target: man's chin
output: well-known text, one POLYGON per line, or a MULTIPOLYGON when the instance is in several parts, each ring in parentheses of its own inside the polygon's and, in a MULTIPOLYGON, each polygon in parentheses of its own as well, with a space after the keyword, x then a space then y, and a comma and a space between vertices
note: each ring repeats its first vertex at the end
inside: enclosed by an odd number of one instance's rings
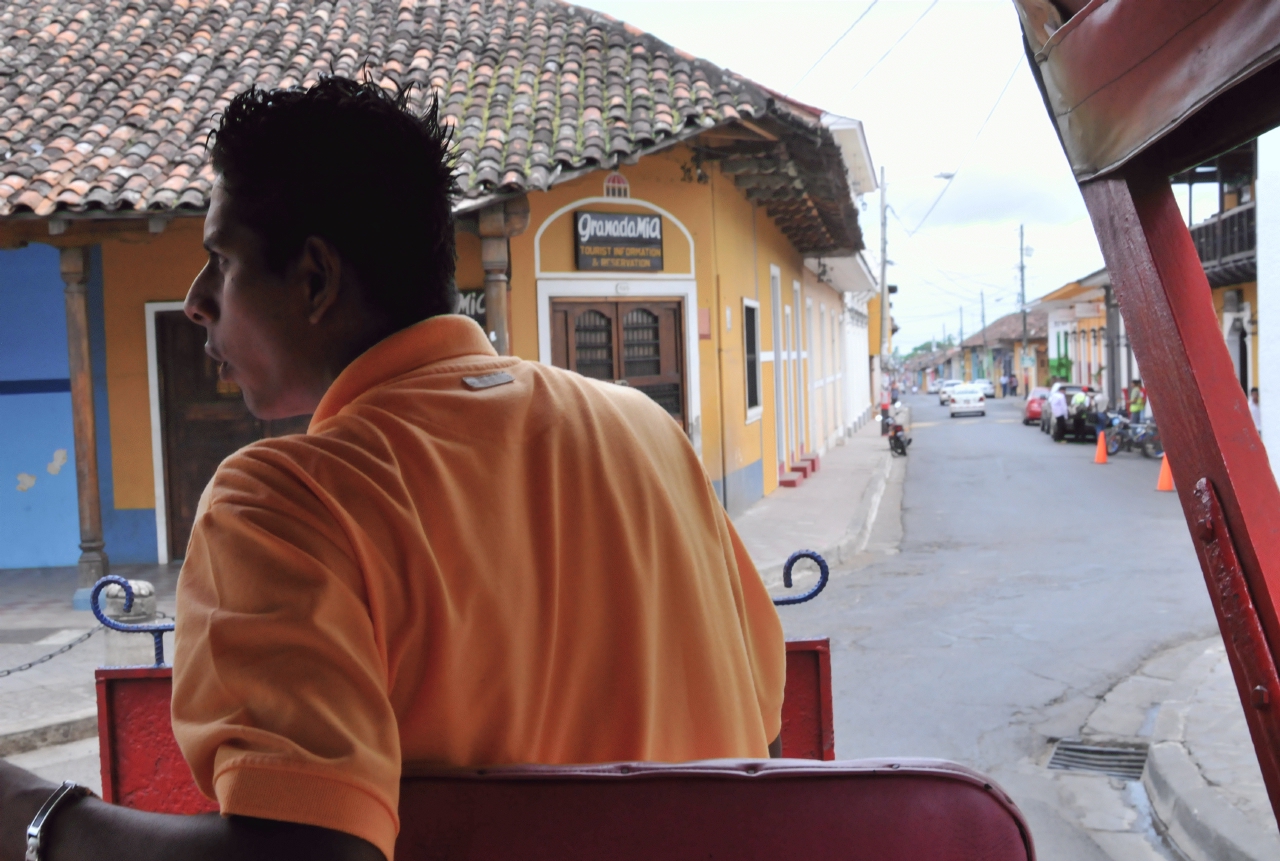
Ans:
POLYGON ((259 397, 247 389, 242 389, 246 406, 251 414, 257 419, 263 421, 281 420, 308 415, 314 412, 314 408, 290 402, 284 399, 259 397))

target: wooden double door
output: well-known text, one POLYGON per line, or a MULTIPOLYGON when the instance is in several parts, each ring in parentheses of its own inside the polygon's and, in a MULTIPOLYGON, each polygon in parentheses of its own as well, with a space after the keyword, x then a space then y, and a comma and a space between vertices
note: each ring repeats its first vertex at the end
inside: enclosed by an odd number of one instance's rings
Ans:
POLYGON ((155 326, 164 473, 167 537, 170 559, 184 558, 200 495, 223 459, 245 445, 262 438, 306 432, 310 416, 270 421, 257 420, 247 409, 238 385, 219 380, 216 363, 204 352, 205 331, 178 310, 155 312, 155 326))
POLYGON ((596 300, 562 300, 551 303, 552 363, 592 378, 630 386, 643 392, 660 405, 686 430, 686 389, 681 302, 674 300, 657 301, 639 300, 610 301, 596 300))

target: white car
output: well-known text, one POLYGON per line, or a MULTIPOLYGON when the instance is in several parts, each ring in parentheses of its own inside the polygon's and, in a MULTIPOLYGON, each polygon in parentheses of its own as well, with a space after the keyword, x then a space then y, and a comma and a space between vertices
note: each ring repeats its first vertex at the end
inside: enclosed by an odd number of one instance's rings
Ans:
POLYGON ((975 384, 966 384, 951 388, 950 411, 951 417, 968 413, 974 413, 985 416, 985 395, 981 387, 975 384))
POLYGON ((995 387, 991 380, 983 378, 979 378, 974 380, 972 384, 980 388, 985 397, 994 398, 996 394, 995 387))
POLYGON ((938 391, 940 405, 947 405, 950 400, 950 394, 952 389, 958 386, 964 385, 964 381, 951 379, 943 381, 940 385, 938 391))
POLYGON ((934 394, 938 393, 941 381, 934 378, 926 382, 926 394, 934 394))

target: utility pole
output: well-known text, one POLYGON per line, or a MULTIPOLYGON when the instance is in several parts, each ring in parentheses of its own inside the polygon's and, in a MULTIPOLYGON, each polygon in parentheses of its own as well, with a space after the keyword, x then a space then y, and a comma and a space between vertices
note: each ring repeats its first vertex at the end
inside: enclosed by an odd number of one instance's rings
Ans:
POLYGON ((887 280, 887 190, 885 178, 885 169, 882 164, 880 175, 880 249, 881 337, 878 381, 881 389, 875 394, 881 399, 882 435, 887 435, 889 431, 888 410, 885 405, 888 396, 884 376, 889 357, 890 331, 890 319, 889 296, 887 280))
POLYGON ((1025 254, 1024 225, 1020 224, 1019 233, 1019 264, 1020 286, 1019 302, 1022 316, 1022 336, 1019 360, 1019 370, 1024 379, 1023 391, 1024 395, 1031 390, 1031 383, 1028 375, 1028 371, 1024 370, 1028 343, 1028 327, 1025 292, 1025 254))

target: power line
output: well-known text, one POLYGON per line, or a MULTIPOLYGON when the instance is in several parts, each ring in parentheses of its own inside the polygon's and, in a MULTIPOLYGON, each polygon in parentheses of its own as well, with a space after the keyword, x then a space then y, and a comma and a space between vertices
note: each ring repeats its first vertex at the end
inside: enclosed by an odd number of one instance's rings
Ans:
POLYGON ((788 95, 796 89, 820 64, 849 34, 877 4, 880 0, 873 0, 855 20, 809 68, 788 90, 784 95, 788 95))
POLYGON ((976 133, 974 138, 956 170, 948 177, 944 186, 919 222, 913 230, 908 231, 909 235, 914 235, 922 226, 950 187, 956 177, 967 162, 969 156, 982 133, 993 116, 1014 78, 1023 61, 1023 56, 1020 54, 1014 68, 990 110, 976 133))
POLYGON ((851 93, 854 90, 879 66, 934 7, 938 4, 939 0, 933 0, 920 16, 916 19, 898 39, 864 74, 850 90, 851 93))

